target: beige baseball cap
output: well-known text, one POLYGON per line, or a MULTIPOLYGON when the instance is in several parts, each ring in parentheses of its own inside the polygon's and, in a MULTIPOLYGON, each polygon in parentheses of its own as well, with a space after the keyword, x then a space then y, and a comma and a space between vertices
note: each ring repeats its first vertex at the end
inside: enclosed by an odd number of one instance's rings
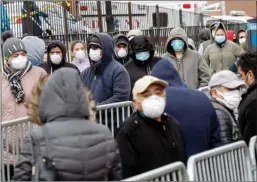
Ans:
POLYGON ((142 93, 147 90, 148 87, 153 84, 157 84, 163 86, 165 89, 168 85, 169 84, 165 81, 149 75, 147 75, 143 77, 136 81, 134 86, 133 89, 132 94, 133 92, 133 98, 136 98, 138 94, 142 93))

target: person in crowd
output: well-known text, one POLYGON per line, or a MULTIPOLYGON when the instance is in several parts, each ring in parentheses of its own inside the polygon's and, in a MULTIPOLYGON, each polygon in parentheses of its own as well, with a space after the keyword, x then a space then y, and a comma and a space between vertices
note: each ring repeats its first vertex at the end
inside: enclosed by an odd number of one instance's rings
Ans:
POLYGON ((39 147, 41 152, 41 157, 46 156, 48 160, 42 164, 54 167, 56 176, 52 181, 105 181, 110 180, 117 181, 121 180, 121 165, 119 152, 117 144, 109 131, 105 126, 95 123, 95 104, 89 90, 85 88, 76 70, 72 68, 62 68, 55 71, 48 80, 44 80, 34 88, 32 97, 33 101, 30 106, 30 116, 33 123, 40 126, 33 129, 29 134, 18 157, 15 167, 13 181, 31 181, 32 175, 33 158, 37 160, 40 156, 35 152, 33 157, 32 151, 39 147), (37 142, 40 146, 33 145, 37 142), (49 161, 55 162, 54 166, 49 161))
POLYGON ((246 92, 242 95, 242 99, 239 106, 239 112, 238 123, 240 132, 245 142, 248 144, 251 137, 257 135, 256 129, 257 127, 256 122, 257 124, 257 114, 256 110, 257 106, 257 74, 257 54, 256 50, 254 51, 250 51, 242 55, 240 59, 239 60, 239 72, 241 77, 245 82, 245 83, 248 88, 246 92))
POLYGON ((113 37, 114 52, 114 56, 115 60, 122 64, 123 65, 124 65, 128 62, 129 58, 129 42, 128 38, 125 35, 121 34, 116 35, 118 36, 113 37))
POLYGON ((204 54, 205 60, 206 58, 207 63, 211 68, 212 69, 212 73, 215 73, 222 70, 226 70, 230 68, 231 65, 235 62, 236 62, 237 58, 241 56, 243 52, 244 52, 242 48, 235 43, 229 40, 228 39, 226 35, 226 29, 223 23, 221 21, 217 26, 214 32, 215 32, 215 42, 209 46, 207 48, 204 54))
POLYGON ((123 178, 126 178, 143 173, 150 170, 178 161, 186 162, 185 154, 184 141, 180 126, 174 118, 163 112, 166 104, 165 89, 168 85, 165 81, 158 79, 147 74, 136 82, 133 89, 133 98, 137 111, 121 125, 115 137, 119 147, 122 163, 122 168, 123 178))
POLYGON ((143 35, 143 32, 139 29, 133 29, 129 31, 127 35, 128 40, 130 41, 136 36, 143 35))
POLYGON ((154 55, 155 49, 154 51, 153 44, 143 35, 138 35, 140 36, 136 36, 130 41, 131 53, 130 55, 131 59, 128 63, 124 65, 128 72, 130 76, 131 84, 131 89, 133 88, 136 81, 146 75, 150 75, 151 73, 152 68, 158 61, 162 59, 161 57, 155 57, 154 55))
POLYGON ((211 33, 209 28, 204 28, 206 29, 203 29, 199 32, 198 37, 199 43, 201 44, 206 41, 210 40, 211 36, 211 33))
POLYGON ((82 72, 88 68, 89 66, 90 68, 90 63, 88 57, 86 55, 86 46, 84 42, 80 41, 75 41, 71 43, 71 54, 73 58, 73 62, 72 62, 80 71, 81 72, 82 72))
POLYGON ((35 36, 27 36, 22 39, 22 40, 25 45, 25 47, 27 51, 28 55, 28 60, 33 64, 31 65, 37 66, 43 62, 44 55, 45 51, 45 42, 41 39, 35 36))
POLYGON ((180 76, 187 85, 192 88, 197 89, 201 87, 207 86, 210 79, 210 70, 206 63, 204 57, 197 52, 189 49, 188 40, 187 34, 186 34, 185 30, 179 27, 175 27, 177 28, 172 29, 166 44, 166 48, 167 52, 163 56, 163 58, 168 60, 172 63, 179 73, 180 76))
POLYGON ((246 31, 244 30, 239 30, 237 33, 237 34, 236 38, 235 43, 239 44, 240 46, 244 43, 246 42, 246 31))
POLYGON ((70 67, 75 69, 80 73, 78 68, 73 64, 67 62, 66 59, 66 48, 65 44, 58 40, 50 42, 47 48, 47 62, 44 62, 39 65, 39 67, 43 68, 47 73, 49 75, 51 74, 58 69, 64 67, 70 67))
POLYGON ((154 66, 152 72, 152 76, 153 76, 166 81, 170 85, 165 89, 166 97, 166 103, 165 112, 170 115, 177 119, 181 126, 185 140, 185 146, 187 158, 193 155, 207 150, 212 149, 221 145, 220 132, 220 127, 218 119, 214 109, 210 101, 207 96, 203 93, 197 90, 189 88, 181 79, 177 71, 174 67, 170 62, 165 60, 161 60, 154 66))
POLYGON ((232 30, 227 30, 226 32, 227 40, 233 41, 233 43, 236 38, 235 36, 235 32, 232 30))
POLYGON ((195 43, 194 43, 193 39, 189 38, 188 39, 188 48, 192 50, 196 51, 195 43))
POLYGON ((214 34, 215 29, 219 22, 213 22, 210 26, 209 31, 210 35, 210 39, 207 40, 203 42, 199 45, 198 53, 201 53, 199 54, 204 55, 204 53, 207 47, 210 45, 214 42, 214 40, 215 32, 214 34))
MULTIPOLYGON (((28 116, 28 105, 31 101, 30 97, 33 86, 41 79, 47 75, 45 71, 38 67, 33 66, 28 60, 26 49, 24 43, 19 39, 11 37, 7 39, 3 45, 3 50, 4 59, 6 62, 4 66, 4 72, 1 76, 2 101, 2 121, 12 120, 28 116)), ((13 163, 13 150, 12 139, 15 135, 11 126, 8 131, 4 130, 2 135, 3 139, 4 157, 4 165, 9 160, 9 164, 14 164, 13 163), (7 153, 9 153, 9 159, 7 157, 7 153), (9 137, 6 140, 5 136, 9 137), (7 146, 9 151, 6 151, 7 146)), ((12 173, 13 166, 11 165, 10 170, 12 173)), ((20 130, 15 130, 16 133, 20 130)), ((7 172, 7 170, 4 171, 7 172)))
POLYGON ((243 80, 239 80, 239 79, 234 73, 228 70, 223 70, 213 75, 209 83, 211 99, 213 105, 216 111, 216 113, 220 123, 221 135, 221 139, 223 144, 228 144, 237 141, 239 138, 239 133, 237 124, 237 120, 234 113, 238 107, 241 100, 241 94, 240 89, 245 85, 243 80))
POLYGON ((97 33, 88 39, 88 51, 89 59, 91 66, 87 69, 81 73, 81 78, 84 84, 87 85, 92 92, 96 101, 97 105, 108 104, 117 102, 128 101, 130 94, 130 80, 129 75, 125 68, 119 63, 113 59, 113 54, 114 52, 113 47, 113 43, 112 39, 108 34, 104 33, 97 33))
POLYGON ((9 38, 14 37, 13 33, 10 31, 5 31, 1 34, 1 38, 2 42, 1 40, 2 43, 1 44, 3 45, 5 41, 9 38))

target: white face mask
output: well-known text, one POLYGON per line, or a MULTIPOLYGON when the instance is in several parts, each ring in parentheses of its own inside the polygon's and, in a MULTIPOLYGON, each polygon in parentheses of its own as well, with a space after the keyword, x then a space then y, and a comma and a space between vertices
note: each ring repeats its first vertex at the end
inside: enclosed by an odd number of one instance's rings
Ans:
POLYGON ((127 52, 126 49, 122 48, 117 52, 118 57, 121 58, 125 58, 127 56, 127 52))
POLYGON ((85 51, 80 50, 76 52, 75 57, 76 58, 81 60, 85 59, 86 56, 85 51))
POLYGON ((246 38, 242 38, 240 39, 239 40, 240 45, 241 44, 245 42, 246 42, 246 38))
POLYGON ((18 57, 14 58, 11 62, 11 67, 16 70, 20 70, 26 67, 27 61, 28 61, 27 56, 25 56, 19 55, 18 57))
POLYGON ((217 98, 216 100, 224 104, 224 105, 232 110, 235 110, 238 106, 241 100, 241 95, 239 90, 237 90, 226 92, 223 93, 217 90, 216 90, 218 94, 222 96, 225 99, 217 98))
POLYGON ((101 54, 101 49, 95 49, 97 50, 90 49, 89 52, 89 56, 91 60, 96 62, 100 61, 102 57, 101 54))
POLYGON ((165 107, 165 102, 164 98, 156 95, 153 95, 143 100, 142 105, 142 107, 144 115, 150 118, 155 119, 159 117, 163 114, 165 107))
POLYGON ((50 56, 50 59, 52 63, 57 65, 60 64, 61 60, 62 62, 62 57, 58 54, 54 54, 50 56))

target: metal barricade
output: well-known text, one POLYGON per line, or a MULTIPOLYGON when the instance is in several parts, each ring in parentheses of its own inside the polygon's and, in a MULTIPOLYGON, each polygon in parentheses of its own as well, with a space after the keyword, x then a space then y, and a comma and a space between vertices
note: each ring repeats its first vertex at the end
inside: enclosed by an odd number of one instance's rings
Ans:
POLYGON ((176 162, 150 171, 149 171, 133 177, 125 179, 125 180, 122 181, 188 181, 188 177, 185 165, 181 162, 176 162))
POLYGON ((250 140, 249 145, 249 150, 252 164, 253 178, 254 181, 257 181, 257 169, 256 162, 257 146, 257 136, 253 136, 250 140))
POLYGON ((198 89, 198 90, 202 92, 209 98, 210 98, 210 90, 208 86, 204 86, 206 87, 202 87, 198 89))
POLYGON ((98 123, 106 126, 109 128, 113 135, 122 122, 126 120, 132 113, 134 108, 134 103, 130 101, 126 101, 126 102, 113 103, 111 104, 101 105, 97 106, 98 115, 97 113, 97 115, 98 123))
POLYGON ((249 152, 246 144, 244 141, 241 141, 226 145, 207 151, 192 156, 188 159, 187 168, 190 181, 252 181, 253 177, 252 178, 251 164, 249 152))

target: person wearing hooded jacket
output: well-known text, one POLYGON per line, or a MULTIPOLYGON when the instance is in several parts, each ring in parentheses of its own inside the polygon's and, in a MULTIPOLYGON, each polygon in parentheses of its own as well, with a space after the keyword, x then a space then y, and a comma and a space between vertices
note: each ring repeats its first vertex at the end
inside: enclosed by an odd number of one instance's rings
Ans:
POLYGON ((215 73, 222 70, 228 70, 233 63, 236 62, 237 58, 241 56, 244 52, 242 48, 232 41, 228 40, 226 34, 226 29, 223 23, 219 22, 216 26, 215 31, 214 29, 215 34, 214 39, 214 43, 207 47, 206 52, 205 50, 204 56, 206 60, 208 65, 210 66, 212 73, 215 73))
POLYGON ((165 60, 161 60, 154 66, 152 72, 152 76, 156 77, 165 81, 170 85, 165 89, 166 95, 166 105, 165 112, 175 118, 179 122, 182 129, 185 140, 185 146, 187 158, 193 155, 207 150, 212 149, 221 145, 220 132, 220 127, 218 119, 214 109, 210 101, 207 96, 203 93, 197 90, 189 88, 185 83, 183 83, 177 71, 174 67, 170 62, 165 60))
POLYGON ((126 70, 120 63, 113 59, 113 54, 114 52, 113 47, 113 43, 112 39, 108 34, 104 33, 98 33, 90 37, 88 41, 88 51, 89 59, 91 66, 81 73, 81 78, 84 84, 87 85, 92 92, 95 99, 98 105, 108 104, 117 102, 128 101, 130 94, 130 80, 128 72, 126 70))
POLYGON ((130 55, 131 59, 128 63, 124 65, 128 72, 130 76, 131 84, 131 89, 133 88, 136 81, 140 78, 146 75, 150 75, 151 73, 152 68, 158 61, 162 59, 161 57, 155 57, 154 54, 155 50, 154 52, 153 44, 143 35, 138 35, 140 36, 134 36, 132 40, 130 42, 131 53, 130 55))
POLYGON ((210 70, 203 56, 201 55, 197 52, 193 50, 189 49, 188 38, 186 33, 184 29, 183 29, 179 27, 172 29, 168 38, 166 47, 167 53, 163 54, 163 58, 168 60, 172 63, 179 73, 180 76, 183 80, 190 88, 197 89, 201 87, 207 86, 210 79, 210 70))
POLYGON ((66 48, 65 44, 58 40, 50 42, 47 48, 47 62, 44 62, 39 65, 39 67, 43 68, 47 73, 49 75, 60 68, 64 67, 68 67, 76 69, 78 72, 79 73, 80 73, 79 69, 73 64, 67 62, 66 59, 66 48))
POLYGON ((206 41, 209 40, 210 40, 210 35, 211 33, 209 28, 204 28, 206 29, 203 29, 199 32, 198 37, 199 43, 201 44, 206 41))
POLYGON ((216 25, 220 22, 213 22, 210 26, 209 31, 209 35, 210 33, 209 37, 211 37, 207 40, 203 42, 199 45, 198 52, 199 53, 203 55, 204 55, 204 53, 207 47, 213 43, 214 41, 214 31, 216 27, 216 25))
POLYGON ((22 40, 25 45, 25 47, 28 53, 28 60, 33 64, 31 65, 38 66, 41 62, 42 64, 44 56, 45 50, 45 42, 41 39, 35 36, 27 36, 22 39, 22 40))
POLYGON ((129 58, 129 42, 128 38, 124 35, 123 34, 119 34, 113 37, 114 54, 114 59, 123 65, 124 65, 128 62, 129 58))
POLYGON ((121 180, 121 165, 119 151, 116 143, 111 133, 105 126, 95 123, 95 104, 89 90, 85 88, 76 70, 71 68, 62 68, 54 72, 50 78, 39 83, 33 90, 33 101, 30 107, 30 116, 33 123, 39 125, 30 132, 28 136, 24 141, 23 147, 18 157, 15 167, 13 181, 31 181, 32 175, 33 158, 38 159, 40 154, 35 152, 33 157, 32 150, 37 151, 38 147, 41 152, 41 157, 47 157, 49 162, 52 160, 55 164, 54 165, 56 177, 55 181, 106 181, 110 180, 117 181, 121 180))

